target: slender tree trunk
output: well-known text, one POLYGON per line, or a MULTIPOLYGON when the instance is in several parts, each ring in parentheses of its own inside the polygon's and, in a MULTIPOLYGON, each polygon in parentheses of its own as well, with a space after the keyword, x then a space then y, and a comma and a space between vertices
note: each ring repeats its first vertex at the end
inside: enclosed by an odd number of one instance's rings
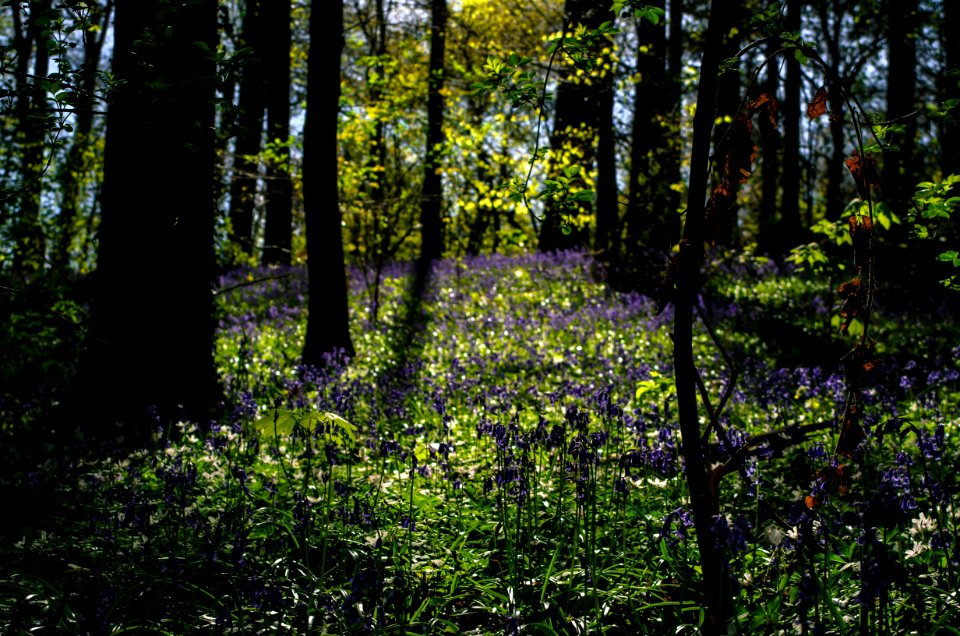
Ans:
POLYGON ((76 113, 73 128, 73 138, 59 177, 61 191, 58 240, 52 260, 55 269, 65 268, 69 262, 75 227, 87 194, 84 187, 94 166, 91 154, 94 124, 95 92, 97 88, 100 59, 113 8, 113 0, 108 0, 104 6, 96 5, 97 9, 89 15, 90 24, 96 28, 84 32, 84 62, 80 72, 81 101, 76 104, 76 113))
POLYGON ((443 97, 445 48, 447 17, 447 0, 431 0, 431 27, 427 115, 428 120, 420 217, 422 237, 420 259, 424 266, 441 256, 443 251, 442 212, 442 179, 439 171, 445 138, 443 133, 444 101, 443 97))
MULTIPOLYGON (((386 132, 383 117, 378 115, 374 125, 374 132, 370 142, 370 151, 366 164, 367 180, 365 186, 365 192, 372 205, 374 217, 385 215, 386 200, 385 185, 382 173, 386 166, 386 132)), ((376 28, 367 34, 367 39, 371 42, 370 53, 376 59, 367 74, 367 83, 371 108, 378 111, 383 99, 386 67, 384 63, 387 52, 386 14, 383 0, 375 0, 376 28)))
MULTIPOLYGON (((777 250, 778 230, 777 226, 778 206, 777 196, 779 191, 779 160, 780 138, 778 128, 764 124, 760 129, 762 191, 758 225, 757 250, 760 255, 774 255, 777 250)), ((775 99, 779 88, 779 60, 775 58, 769 60, 766 70, 766 77, 762 91, 775 99)), ((767 47, 767 56, 771 55, 781 47, 780 38, 772 38, 767 47)))
MULTIPOLYGON (((556 94, 553 131, 550 140, 551 153, 548 168, 551 179, 556 178, 564 168, 575 165, 581 167, 581 174, 573 180, 572 190, 584 188, 583 174, 593 168, 596 157, 596 149, 594 138, 597 131, 600 93, 595 86, 579 81, 574 73, 561 73, 556 94)), ((541 223, 537 247, 542 253, 587 246, 588 234, 584 229, 566 223, 565 217, 591 212, 591 204, 580 202, 576 204, 580 209, 565 209, 551 198, 546 203, 546 216, 541 223)), ((566 0, 564 14, 564 28, 571 31, 581 24, 588 29, 595 29, 610 18, 609 6, 597 0, 566 0)), ((599 55, 599 50, 593 53, 599 55)))
POLYGON ((918 9, 918 0, 891 0, 888 14, 888 62, 886 119, 904 125, 904 132, 892 140, 900 149, 885 153, 882 183, 884 199, 898 214, 903 214, 909 208, 911 194, 916 181, 914 164, 915 140, 917 128, 915 114, 917 97, 916 39, 919 26, 918 9))
POLYGON ((842 98, 841 73, 841 29, 843 16, 837 0, 831 2, 833 21, 829 21, 827 3, 821 3, 821 29, 826 38, 830 62, 830 72, 827 85, 832 113, 829 126, 832 146, 831 155, 827 168, 826 207, 826 219, 831 220, 839 219, 845 206, 843 195, 843 184, 846 154, 845 149, 844 117, 846 116, 846 108, 842 98))
POLYGON ((308 56, 307 111, 304 133, 303 189, 308 257, 308 318, 305 347, 302 354, 303 364, 324 367, 330 355, 340 351, 351 357, 354 351, 349 331, 349 301, 342 235, 337 166, 337 131, 339 118, 340 62, 344 44, 342 0, 337 0, 332 7, 320 0, 311 0, 310 45, 308 56))
POLYGON ((731 617, 730 587, 723 569, 722 557, 713 530, 715 516, 718 512, 718 501, 709 484, 705 456, 700 440, 700 422, 697 389, 697 371, 693 350, 693 311, 698 293, 705 246, 705 207, 709 174, 710 139, 715 117, 719 66, 722 58, 724 13, 735 10, 738 4, 732 0, 716 0, 712 3, 700 73, 690 163, 687 212, 679 251, 674 259, 674 354, 675 378, 685 474, 689 490, 702 571, 702 589, 705 612, 704 633, 709 635, 726 633, 727 624, 731 617))
POLYGON ((265 100, 267 90, 264 61, 267 46, 263 37, 262 4, 265 0, 246 0, 241 39, 241 45, 249 50, 243 64, 239 85, 239 99, 233 171, 230 193, 230 217, 232 232, 231 237, 245 254, 253 254, 255 246, 254 212, 258 185, 260 164, 257 158, 261 150, 263 131, 265 100))
POLYGON ((221 397, 213 361, 214 193, 215 164, 214 137, 215 58, 217 43, 217 0, 119 0, 115 14, 113 75, 121 82, 113 92, 108 113, 98 257, 89 341, 68 402, 66 426, 82 421, 101 439, 140 443, 150 434, 151 408, 164 426, 186 417, 198 421, 208 417, 221 397), (154 38, 162 24, 167 37, 154 38))
POLYGON ((600 81, 598 104, 596 206, 596 234, 593 248, 607 259, 618 257, 620 237, 619 200, 616 172, 616 144, 614 119, 615 91, 612 68, 600 81))
MULTIPOLYGON (((499 212, 491 206, 478 204, 476 214, 468 226, 465 252, 469 255, 478 255, 483 247, 485 235, 490 227, 494 218, 499 212)), ((484 146, 480 145, 477 150, 476 165, 474 181, 481 186, 474 190, 476 198, 481 201, 485 198, 480 189, 492 190, 497 186, 490 172, 491 157, 484 146)), ((482 113, 474 113, 473 122, 477 124, 482 121, 482 113)))
POLYGON ((291 36, 291 0, 269 0, 262 8, 265 33, 264 62, 266 77, 267 142, 277 144, 278 160, 269 161, 266 167, 266 196, 263 262, 267 264, 290 264, 292 259, 293 192, 289 169, 290 151, 288 140, 290 135, 291 97, 291 72, 290 68, 291 36))
MULTIPOLYGON (((741 77, 738 69, 728 71, 720 76, 717 94, 716 118, 717 122, 713 131, 714 147, 717 147, 726 134, 738 111, 741 101, 741 77)), ((735 56, 740 48, 744 11, 742 4, 736 4, 734 10, 727 12, 722 16, 723 46, 722 54, 725 59, 735 56)), ((716 237, 718 241, 727 246, 739 245, 739 233, 736 227, 737 213, 723 215, 724 227, 720 228, 720 234, 716 237)), ((714 176, 718 179, 720 175, 719 166, 714 165, 714 176)))
MULTIPOLYGON (((218 88, 222 96, 222 107, 218 109, 217 132, 215 140, 215 147, 217 159, 217 174, 214 199, 220 207, 231 185, 231 170, 233 161, 229 161, 230 140, 236 136, 237 122, 235 103, 239 80, 239 71, 232 63, 225 66, 218 88)), ((230 11, 230 3, 224 3, 219 6, 218 19, 218 28, 222 46, 236 49, 238 45, 230 11)))
POLYGON ((667 50, 667 93, 669 101, 665 123, 665 142, 661 151, 663 174, 661 181, 663 206, 662 221, 663 235, 658 242, 671 248, 679 240, 681 233, 680 209, 682 200, 679 192, 671 187, 681 182, 681 142, 682 109, 683 39, 683 22, 684 4, 683 0, 670 0, 668 29, 669 35, 667 50))
MULTIPOLYGON (((943 10, 942 43, 946 60, 946 74, 943 80, 943 101, 956 100, 960 104, 960 38, 956 37, 960 24, 960 6, 955 2, 946 1, 942 3, 943 10)), ((955 121, 942 124, 940 146, 940 156, 941 170, 944 175, 960 173, 960 124, 955 121)), ((955 109, 953 118, 960 119, 960 113, 955 109)))
MULTIPOLYGON (((664 25, 653 25, 649 20, 637 19, 636 23, 637 33, 637 70, 640 80, 635 86, 630 163, 628 181, 629 187, 625 223, 629 235, 630 249, 635 250, 644 243, 668 251, 667 239, 660 237, 656 227, 661 216, 669 213, 665 210, 659 210, 653 192, 664 175, 657 176, 652 155, 662 149, 662 142, 666 141, 661 132, 664 122, 659 119, 668 117, 673 108, 673 93, 667 85, 667 46, 664 25)), ((652 6, 664 8, 664 2, 660 0, 652 6)))
MULTIPOLYGON (((778 247, 774 256, 780 257, 802 241, 803 231, 800 209, 801 179, 800 128, 801 70, 799 61, 793 56, 787 56, 784 98, 781 109, 784 132, 783 143, 781 212, 778 232, 780 239, 778 247)), ((801 0, 787 0, 786 32, 799 32, 801 25, 801 0)))
POLYGON ((49 57, 45 32, 51 10, 51 0, 42 0, 31 3, 24 48, 28 60, 31 47, 35 53, 33 82, 29 82, 24 74, 21 78, 23 83, 18 83, 18 97, 17 106, 21 163, 21 185, 13 259, 13 269, 16 274, 28 277, 44 268, 46 241, 41 215, 41 196, 45 157, 46 114, 48 110, 46 90, 38 79, 47 77, 49 57))

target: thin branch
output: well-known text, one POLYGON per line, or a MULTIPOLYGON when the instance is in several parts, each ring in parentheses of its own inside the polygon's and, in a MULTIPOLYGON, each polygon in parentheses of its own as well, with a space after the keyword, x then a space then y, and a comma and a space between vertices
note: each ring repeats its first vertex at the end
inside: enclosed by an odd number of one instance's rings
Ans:
POLYGON ((220 295, 236 289, 261 283, 272 280, 277 280, 290 277, 292 275, 288 273, 286 274, 267 276, 249 281, 245 281, 220 289, 212 291, 214 295, 220 295))

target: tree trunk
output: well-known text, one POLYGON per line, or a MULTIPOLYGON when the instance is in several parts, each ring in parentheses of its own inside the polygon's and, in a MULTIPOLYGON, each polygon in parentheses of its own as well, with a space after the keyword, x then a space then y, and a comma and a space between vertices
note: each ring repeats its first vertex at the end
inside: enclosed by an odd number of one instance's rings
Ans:
POLYGON ((447 0, 431 0, 431 31, 428 88, 427 119, 428 118, 420 217, 422 237, 420 259, 424 265, 440 257, 443 251, 442 218, 442 180, 439 172, 443 147, 445 140, 443 132, 444 100, 442 93, 444 85, 444 69, 447 14, 447 0))
POLYGON ((904 132, 890 140, 900 149, 885 152, 882 185, 884 198, 897 214, 904 214, 909 208, 911 196, 916 181, 914 164, 915 142, 917 127, 914 112, 916 108, 917 71, 916 66, 916 39, 919 26, 918 11, 918 0, 890 0, 888 14, 888 75, 886 120, 896 122, 904 127, 904 132))
MULTIPOLYGON (((960 38, 955 37, 960 27, 960 6, 955 2, 944 1, 943 10, 942 43, 946 60, 946 75, 943 79, 942 101, 955 100, 960 104, 960 38)), ((943 175, 960 173, 960 113, 960 107, 953 112, 954 121, 942 123, 940 146, 941 153, 940 162, 943 175)))
POLYGON ((113 10, 113 0, 108 0, 103 7, 98 4, 87 20, 98 29, 84 33, 84 62, 80 72, 81 100, 76 104, 73 138, 63 166, 60 172, 60 191, 59 237, 52 259, 54 268, 62 269, 68 266, 75 229, 86 194, 84 188, 94 167, 90 151, 93 140, 95 94, 98 84, 99 61, 113 10))
POLYGON ((337 163, 337 136, 340 87, 340 60, 344 44, 342 0, 337 0, 332 9, 320 0, 312 0, 310 20, 310 47, 308 56, 307 111, 304 133, 303 189, 308 257, 308 322, 302 359, 305 365, 325 366, 330 356, 340 352, 352 357, 354 350, 349 331, 348 293, 339 202, 337 163), (327 155, 326 163, 319 160, 327 155))
POLYGON ((697 390, 697 373, 692 346, 694 304, 700 289, 700 279, 705 247, 705 206, 709 173, 710 140, 715 116, 719 65, 723 56, 724 14, 735 10, 738 4, 732 0, 715 0, 712 4, 701 66, 693 131, 688 190, 688 206, 680 247, 674 262, 676 288, 673 297, 675 314, 673 330, 675 378, 685 474, 689 490, 702 571, 702 592, 705 612, 704 634, 724 634, 732 614, 729 583, 723 569, 722 555, 717 546, 713 530, 714 518, 718 511, 718 501, 709 484, 704 452, 700 440, 700 424, 697 390))
MULTIPOLYGON (((778 207, 777 197, 779 190, 779 160, 780 140, 779 131, 775 126, 763 125, 760 129, 762 191, 758 225, 757 252, 762 255, 772 255, 777 253, 778 231, 777 225, 778 207)), ((766 77, 762 89, 772 98, 776 98, 779 86, 779 60, 771 57, 766 68, 766 77)), ((768 56, 779 50, 781 43, 780 38, 772 38, 767 47, 768 56)))
POLYGON ((271 0, 262 7, 264 31, 264 64, 266 75, 267 140, 276 145, 276 157, 266 164, 266 196, 263 262, 267 264, 290 264, 292 260, 292 235, 293 215, 292 184, 289 171, 290 159, 289 145, 291 106, 291 77, 290 62, 291 40, 291 0, 271 0))
POLYGON ((121 82, 113 92, 108 114, 98 258, 89 340, 66 410, 72 420, 87 423, 100 439, 140 443, 148 436, 151 409, 165 426, 186 417, 198 421, 209 416, 220 397, 213 360, 214 329, 212 288, 214 273, 214 110, 217 0, 128 0, 118 2, 115 14, 113 75, 121 82), (166 28, 166 38, 153 37, 166 28))
MULTIPOLYGON (((645 246, 667 254, 679 238, 679 198, 672 186, 680 180, 680 161, 679 152, 681 92, 680 82, 682 47, 682 2, 676 0, 670 3, 668 25, 655 25, 646 20, 638 21, 638 71, 642 81, 635 86, 628 203, 625 222, 633 250, 645 246), (669 42, 666 36, 669 28, 669 42)), ((651 5, 663 9, 667 5, 661 0, 651 5)))
POLYGON ((826 219, 833 221, 839 219, 845 206, 842 184, 846 170, 844 162, 847 155, 845 150, 844 121, 846 109, 842 96, 841 57, 841 29, 843 17, 837 0, 831 2, 833 21, 829 21, 826 1, 821 4, 821 29, 825 36, 829 57, 830 69, 827 85, 832 113, 829 126, 832 146, 831 155, 827 168, 826 205, 826 219))
POLYGON ((247 49, 239 83, 239 98, 233 172, 230 193, 230 217, 233 240, 244 254, 253 254, 255 246, 254 210, 259 179, 259 155, 262 143, 265 101, 267 86, 264 65, 264 57, 268 46, 263 37, 262 12, 262 0, 246 0, 241 39, 241 46, 247 49))
POLYGON ((600 81, 597 116, 597 169, 596 192, 596 234, 594 242, 594 249, 608 259, 618 254, 620 241, 619 201, 616 170, 616 146, 614 118, 615 91, 612 68, 600 81))
MULTIPOLYGON (((672 93, 667 86, 667 48, 664 25, 654 25, 646 19, 637 19, 637 72, 640 79, 635 86, 631 152, 628 182, 629 186, 625 223, 631 250, 635 250, 644 244, 669 250, 669 246, 654 236, 656 232, 657 217, 665 211, 658 210, 653 195, 657 180, 652 154, 657 152, 663 140, 659 130, 663 124, 657 118, 667 115, 672 108, 672 93)), ((660 0, 652 6, 664 8, 664 2, 660 0)))
MULTIPOLYGON (((215 200, 219 206, 232 185, 231 167, 228 163, 230 140, 236 135, 237 123, 237 114, 235 105, 240 73, 235 64, 226 64, 222 69, 222 75, 218 87, 222 97, 222 107, 218 109, 217 130, 215 141, 215 150, 217 158, 217 177, 215 181, 215 200)), ((240 46, 237 40, 230 10, 231 3, 222 3, 218 15, 218 29, 222 47, 234 49, 240 46)))
MULTIPOLYGON (((742 82, 739 69, 734 69, 720 75, 716 101, 716 124, 713 132, 714 148, 718 146, 726 134, 740 107, 742 82)), ((735 56, 740 48, 744 11, 742 4, 736 4, 734 9, 721 16, 722 23, 720 27, 723 33, 722 55, 725 60, 735 56)), ((734 209, 730 214, 722 215, 723 227, 719 227, 718 242, 728 247, 738 245, 740 241, 739 233, 736 227, 737 214, 734 209)), ((720 165, 714 165, 715 180, 720 178, 720 165)))
MULTIPOLYGON (((374 124, 374 131, 370 143, 370 149, 365 171, 367 178, 364 191, 372 205, 375 218, 386 214, 386 196, 383 176, 386 165, 386 133, 383 117, 378 115, 374 124)), ((371 110, 379 112, 383 98, 386 68, 384 61, 387 54, 387 45, 386 14, 383 0, 375 0, 376 20, 376 30, 367 34, 367 40, 371 43, 370 53, 375 59, 366 76, 371 110)))
MULTIPOLYGON (((41 216, 41 196, 45 157, 46 116, 48 109, 46 90, 39 80, 47 77, 49 60, 46 31, 51 10, 51 0, 40 0, 31 4, 26 33, 26 41, 21 44, 26 54, 23 64, 29 59, 31 47, 35 53, 33 81, 29 83, 26 73, 18 74, 16 110, 19 122, 20 170, 21 185, 18 200, 19 206, 14 237, 13 270, 16 276, 30 276, 44 268, 46 243, 41 216)), ((15 12, 19 14, 19 7, 15 7, 15 12)))
MULTIPOLYGON (((801 172, 800 133, 801 65, 793 55, 787 55, 784 97, 781 109, 784 132, 783 142, 781 211, 778 232, 780 240, 774 255, 779 258, 789 250, 802 242, 803 230, 800 212, 801 172)), ((801 0, 787 0, 786 32, 798 32, 801 27, 801 0)))
MULTIPOLYGON (((594 140, 598 125, 597 114, 600 109, 600 94, 596 86, 580 81, 573 72, 560 72, 559 84, 556 93, 553 130, 550 141, 549 179, 557 179, 564 167, 579 166, 582 172, 573 181, 571 190, 585 189, 584 175, 593 167, 597 155, 594 140)), ((541 253, 587 246, 588 234, 585 229, 569 223, 565 217, 591 212, 589 203, 577 202, 576 208, 568 209, 550 197, 546 202, 545 217, 540 226, 538 246, 541 253)), ((565 0, 564 29, 573 30, 580 24, 590 30, 596 29, 605 21, 610 19, 609 6, 596 0, 565 0)), ((599 55, 599 49, 594 54, 599 55)))
POLYGON ((681 181, 681 144, 679 140, 681 136, 682 116, 683 34, 683 0, 671 0, 669 7, 667 58, 668 62, 666 83, 667 103, 664 110, 665 116, 661 131, 664 141, 660 150, 662 173, 659 186, 662 205, 660 228, 662 233, 658 234, 654 248, 664 244, 668 250, 679 240, 681 232, 680 208, 682 199, 679 192, 671 187, 681 181))

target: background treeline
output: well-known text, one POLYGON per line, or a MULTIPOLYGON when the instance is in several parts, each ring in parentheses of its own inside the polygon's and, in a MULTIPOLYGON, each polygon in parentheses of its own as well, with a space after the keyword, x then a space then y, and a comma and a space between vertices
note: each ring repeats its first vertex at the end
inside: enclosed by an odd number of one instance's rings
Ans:
MULTIPOLYGON (((333 3, 254 0, 153 2, 5 1, 0 12, 0 259, 8 317, 52 293, 50 320, 74 324, 92 298, 90 323, 81 325, 88 343, 111 343, 88 357, 98 384, 111 377, 136 409, 167 393, 172 407, 213 402, 211 288, 216 272, 240 264, 311 264, 313 315, 338 316, 337 336, 307 338, 304 359, 319 363, 332 349, 349 349, 342 264, 363 265, 373 291, 390 261, 492 252, 586 248, 601 256, 613 284, 654 292, 683 223, 698 72, 710 2, 618 3, 622 17, 600 0, 525 2, 353 0, 333 3), (189 371, 172 381, 166 373, 138 379, 123 370, 133 358, 179 361, 189 371), (96 272, 92 286, 67 299, 43 286, 96 272)), ((916 299, 935 294, 950 265, 936 260, 949 236, 934 226, 937 241, 917 242, 912 222, 916 184, 960 172, 957 116, 958 90, 957 10, 950 2, 791 0, 781 3, 721 3, 725 63, 717 94, 714 149, 721 148, 744 106, 761 114, 752 130, 755 175, 739 185, 733 214, 725 215, 711 237, 723 248, 813 265, 842 237, 835 224, 859 194, 847 163, 859 143, 872 144, 878 177, 867 186, 879 201, 876 219, 889 227, 880 246, 879 281, 916 299)), ((8 322, 8 341, 38 339, 8 322)), ((77 391, 87 403, 99 401, 93 386, 77 391)))
MULTIPOLYGON (((432 90, 440 92, 442 124, 436 166, 443 256, 537 246, 543 249, 579 246, 623 254, 639 245, 668 250, 678 236, 691 111, 709 2, 650 3, 664 11, 658 24, 632 17, 616 20, 617 31, 582 43, 591 64, 578 64, 567 49, 552 57, 546 42, 564 27, 594 29, 616 18, 607 3, 585 0, 562 2, 370 2, 345 2, 337 169, 347 260, 357 263, 375 263, 419 254, 421 201, 430 179, 424 172, 432 90), (519 55, 527 84, 547 83, 548 98, 541 113, 526 103, 475 91, 490 75, 490 58, 509 64, 510 54, 519 55), (582 166, 569 189, 591 191, 561 209, 569 234, 539 220, 550 217, 551 202, 534 199, 539 184, 570 166, 582 166), (430 82, 431 18, 444 15, 443 82, 430 82), (508 186, 515 179, 526 180, 532 217, 508 186), (534 147, 552 149, 548 161, 529 166, 534 147)), ((778 100, 777 126, 758 130, 759 177, 744 185, 730 244, 777 258, 809 237, 809 229, 822 219, 836 220, 857 191, 843 163, 854 147, 851 121, 832 82, 845 82, 895 149, 880 159, 884 200, 899 217, 905 217, 917 182, 957 171, 958 149, 951 108, 958 96, 957 43, 948 38, 958 20, 950 3, 913 1, 855 2, 793 0, 784 3, 742 2, 728 12, 727 52, 732 56, 759 37, 771 36, 741 56, 739 65, 723 75, 716 135, 718 140, 744 100, 766 92, 778 100), (831 78, 792 55, 772 57, 756 77, 753 70, 783 47, 779 33, 800 34, 832 69, 831 78), (828 115, 812 121, 803 112, 822 85, 830 96, 828 115)), ((49 2, 5 2, 0 21, 2 52, 2 261, 5 268, 25 275, 50 268, 87 272, 93 268, 100 215, 106 107, 118 77, 112 67, 114 2, 49 2)), ((304 257, 301 156, 306 99, 309 2, 235 1, 218 3, 215 49, 217 181, 215 195, 219 262, 300 262, 304 257)), ((160 13, 144 32, 162 38, 166 26, 160 13)))

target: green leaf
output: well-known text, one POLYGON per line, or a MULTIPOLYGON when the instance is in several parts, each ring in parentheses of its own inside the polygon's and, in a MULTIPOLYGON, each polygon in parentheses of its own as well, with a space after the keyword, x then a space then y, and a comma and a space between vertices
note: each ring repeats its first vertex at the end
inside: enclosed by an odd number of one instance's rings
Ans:
POLYGON ((262 417, 254 422, 255 428, 263 435, 269 437, 276 435, 279 436, 286 436, 291 435, 298 422, 297 415, 294 411, 283 409, 271 409, 262 417))
POLYGON ((892 225, 896 225, 900 224, 900 220, 890 207, 886 204, 882 202, 874 203, 874 217, 884 230, 890 231, 892 225))
POLYGON ((654 25, 658 25, 665 14, 664 10, 657 7, 646 5, 642 5, 642 6, 634 10, 634 17, 638 19, 645 20, 654 25))
POLYGON ((337 414, 330 412, 312 412, 303 416, 299 424, 310 429, 318 430, 325 436, 330 436, 338 438, 343 441, 356 442, 357 436, 356 427, 351 423, 337 414))
POLYGON ((951 262, 955 265, 960 266, 960 258, 958 258, 958 251, 953 250, 941 253, 938 257, 938 260, 945 262, 951 262))

